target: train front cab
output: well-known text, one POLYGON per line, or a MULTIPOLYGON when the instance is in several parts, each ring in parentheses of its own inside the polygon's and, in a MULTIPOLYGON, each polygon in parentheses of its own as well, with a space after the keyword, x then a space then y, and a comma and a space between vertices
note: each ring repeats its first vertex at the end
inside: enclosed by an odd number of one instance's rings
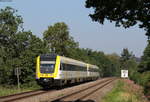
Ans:
POLYGON ((58 84, 58 82, 53 80, 55 79, 53 78, 56 78, 58 74, 58 69, 60 65, 60 56, 38 56, 37 59, 36 64, 37 62, 36 69, 36 79, 38 84, 45 88, 53 86, 57 84, 58 84))

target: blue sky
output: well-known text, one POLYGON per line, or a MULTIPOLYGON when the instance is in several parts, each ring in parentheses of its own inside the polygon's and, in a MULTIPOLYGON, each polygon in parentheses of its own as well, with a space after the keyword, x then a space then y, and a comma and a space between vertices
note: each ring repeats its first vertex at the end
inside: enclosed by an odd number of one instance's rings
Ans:
POLYGON ((49 25, 52 25, 57 22, 64 22, 69 26, 71 37, 72 35, 75 40, 75 41, 79 42, 81 48, 90 48, 94 50, 97 50, 105 52, 107 54, 115 53, 120 54, 123 48, 127 48, 131 51, 137 56, 141 56, 145 47, 146 47, 147 41, 146 43, 147 37, 143 34, 146 34, 144 30, 138 28, 137 26, 129 28, 130 29, 125 29, 121 27, 119 28, 114 27, 114 23, 110 23, 107 21, 102 25, 98 24, 97 22, 93 22, 89 16, 88 15, 93 11, 92 9, 88 9, 84 7, 85 3, 85 0, 12 0, 12 2, 0 2, 0 8, 3 8, 7 6, 10 6, 18 10, 18 14, 22 16, 24 21, 24 26, 25 30, 30 30, 36 35, 42 38, 42 33, 46 30, 49 25))

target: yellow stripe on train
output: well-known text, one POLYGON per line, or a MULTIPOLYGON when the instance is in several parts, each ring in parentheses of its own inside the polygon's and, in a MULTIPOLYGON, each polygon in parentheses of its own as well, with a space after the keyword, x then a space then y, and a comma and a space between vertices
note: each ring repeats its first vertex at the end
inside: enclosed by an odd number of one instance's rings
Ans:
POLYGON ((57 56, 56 59, 55 68, 54 73, 50 74, 46 74, 40 73, 40 56, 38 56, 37 59, 37 63, 36 68, 37 66, 36 71, 36 78, 39 79, 40 77, 43 78, 41 77, 46 78, 44 77, 49 78, 56 78, 57 77, 60 64, 60 56, 57 56))

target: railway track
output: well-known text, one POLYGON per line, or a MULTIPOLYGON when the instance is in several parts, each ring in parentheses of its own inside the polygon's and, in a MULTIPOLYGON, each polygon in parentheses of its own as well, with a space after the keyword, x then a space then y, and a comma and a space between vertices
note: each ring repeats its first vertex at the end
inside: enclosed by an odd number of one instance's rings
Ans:
MULTIPOLYGON (((76 88, 76 90, 71 90, 75 88, 74 87, 62 89, 63 90, 48 90, 50 91, 40 90, 32 91, 20 93, 7 96, 4 96, 0 97, 0 102, 42 102, 40 101, 45 102, 67 102, 65 101, 69 102, 71 99, 71 102, 78 102, 78 101, 86 98, 97 91, 98 90, 99 90, 107 85, 116 79, 117 78, 105 78, 107 79, 98 80, 94 82, 91 82, 94 84, 89 83, 85 83, 88 85, 80 85, 84 88, 76 88)), ((74 86, 77 87, 79 86, 74 86)))
POLYGON ((109 79, 103 81, 91 86, 75 92, 69 94, 59 98, 48 101, 46 102, 83 102, 80 100, 84 100, 85 99, 99 90, 103 88, 107 85, 114 81, 115 80, 117 79, 115 78, 111 79, 113 78, 109 79))

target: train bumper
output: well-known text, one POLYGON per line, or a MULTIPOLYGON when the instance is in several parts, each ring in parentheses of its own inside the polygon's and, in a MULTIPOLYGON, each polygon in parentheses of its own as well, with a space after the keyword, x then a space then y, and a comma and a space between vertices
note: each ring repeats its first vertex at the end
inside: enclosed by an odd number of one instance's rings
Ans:
POLYGON ((42 86, 53 86, 54 82, 54 79, 52 78, 41 78, 37 80, 37 83, 42 86))

